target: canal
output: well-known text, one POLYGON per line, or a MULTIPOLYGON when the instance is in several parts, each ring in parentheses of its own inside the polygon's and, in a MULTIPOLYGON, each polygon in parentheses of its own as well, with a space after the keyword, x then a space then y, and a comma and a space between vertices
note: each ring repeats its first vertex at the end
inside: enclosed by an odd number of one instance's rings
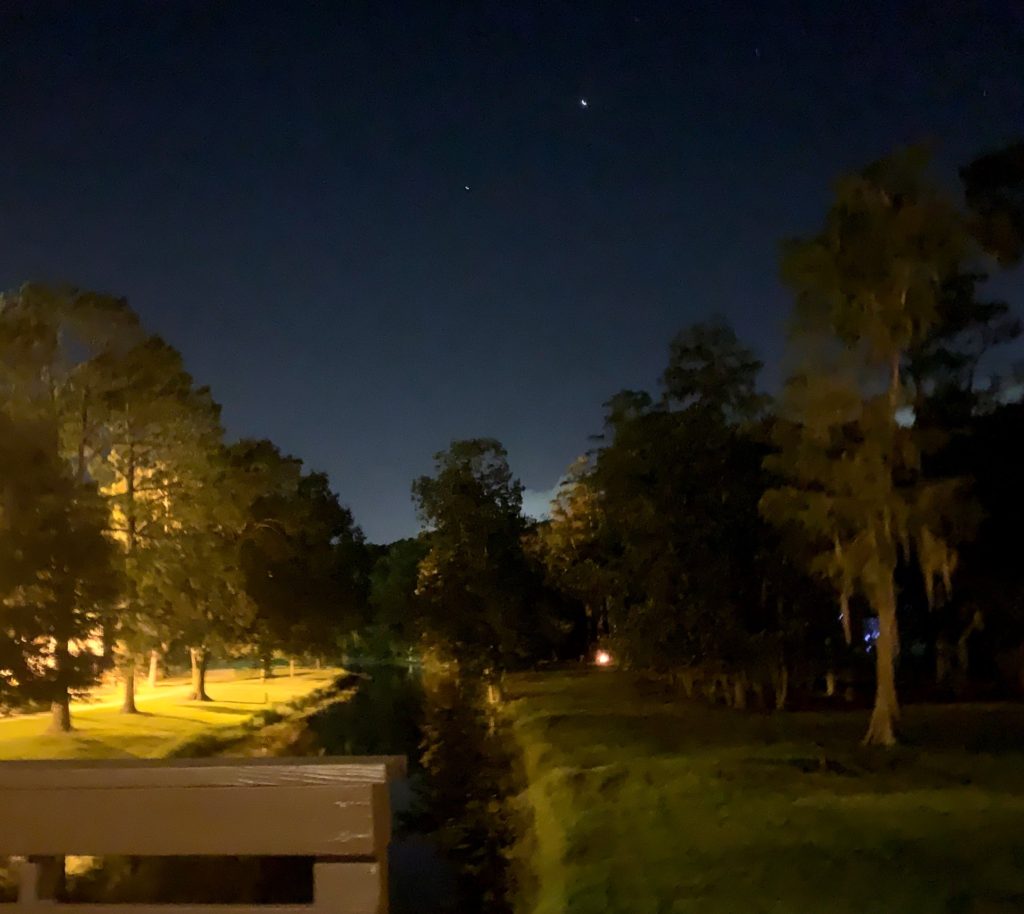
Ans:
POLYGON ((487 691, 478 680, 426 672, 417 668, 379 665, 361 671, 366 677, 351 700, 334 704, 308 721, 312 747, 329 755, 402 754, 409 758, 409 779, 392 785, 394 829, 389 872, 392 914, 447 914, 451 912, 486 912, 496 914, 511 910, 512 876, 507 853, 515 837, 509 800, 517 789, 507 740, 487 699, 487 691))

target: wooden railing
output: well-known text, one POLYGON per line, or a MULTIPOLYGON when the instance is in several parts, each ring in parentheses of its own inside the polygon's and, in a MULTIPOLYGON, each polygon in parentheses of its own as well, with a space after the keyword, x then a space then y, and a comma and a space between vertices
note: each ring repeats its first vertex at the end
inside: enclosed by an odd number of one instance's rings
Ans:
POLYGON ((0 762, 0 854, 17 858, 21 869, 18 902, 0 905, 2 914, 53 914, 58 911, 88 914, 238 914, 261 911, 276 914, 384 914, 387 910, 387 848, 390 835, 389 781, 405 774, 405 759, 400 757, 323 757, 308 759, 217 759, 180 761, 0 762), (66 855, 154 857, 179 856, 313 856, 313 904, 265 905, 72 904, 58 901, 66 855))

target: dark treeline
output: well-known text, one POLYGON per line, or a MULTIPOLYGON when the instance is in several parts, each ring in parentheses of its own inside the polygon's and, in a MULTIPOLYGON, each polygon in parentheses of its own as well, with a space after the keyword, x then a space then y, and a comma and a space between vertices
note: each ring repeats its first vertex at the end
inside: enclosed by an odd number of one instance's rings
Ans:
POLYGON ((1019 263, 1024 245, 1024 144, 981 157, 961 170, 963 203, 931 178, 923 150, 903 150, 839 181, 819 233, 784 245, 780 269, 794 296, 785 388, 772 400, 758 392, 759 359, 723 321, 686 328, 674 339, 656 392, 624 390, 606 402, 604 428, 566 477, 549 519, 536 524, 522 516, 522 491, 497 440, 461 440, 436 457, 435 472, 412 485, 424 532, 383 552, 372 571, 371 599, 381 630, 410 642, 418 639, 461 661, 495 670, 583 654, 601 643, 622 663, 668 677, 682 690, 739 707, 874 698, 867 743, 895 742, 899 716, 898 687, 940 697, 1018 694, 1024 687, 1024 569, 1017 559, 1024 445, 1019 379, 985 376, 984 356, 1021 332, 1007 305, 985 296, 987 274, 1019 263))
POLYGON ((369 582, 369 560, 360 530, 321 474, 310 472, 267 440, 225 443, 217 406, 208 389, 195 385, 175 348, 147 332, 124 300, 74 290, 27 285, 0 300, 0 708, 52 705, 55 729, 70 728, 69 697, 96 683, 104 672, 115 669, 124 685, 124 711, 134 712, 136 668, 145 663, 154 679, 162 662, 176 660, 192 667, 194 700, 206 700, 206 670, 212 654, 250 657, 268 670, 274 655, 336 656, 340 641, 362 618, 369 582))
POLYGON ((760 359, 724 322, 698 323, 675 336, 656 391, 621 391, 610 399, 591 450, 570 468, 548 520, 538 523, 522 515, 522 487, 495 439, 457 440, 412 487, 423 533, 387 547, 369 545, 325 479, 267 441, 226 442, 212 393, 192 380, 175 348, 147 331, 123 299, 31 284, 0 298, 0 707, 53 706, 55 727, 70 727, 68 698, 115 669, 124 685, 124 710, 133 711, 136 670, 168 661, 192 667, 194 699, 206 698, 205 673, 211 657, 247 657, 270 673, 275 655, 331 658, 346 650, 418 650, 490 672, 587 655, 602 644, 623 664, 669 678, 683 691, 741 707, 756 703, 777 707, 874 690, 869 743, 893 743, 899 718, 898 687, 937 696, 1017 694, 1024 686, 1024 571, 1017 557, 1023 444, 1019 378, 993 378, 982 359, 1021 331, 1008 306, 985 295, 988 273, 1018 265, 1024 252, 1024 144, 983 156, 961 169, 962 201, 931 179, 923 152, 906 149, 840 180, 818 234, 785 244, 780 269, 794 297, 784 389, 772 400, 759 390, 760 359))

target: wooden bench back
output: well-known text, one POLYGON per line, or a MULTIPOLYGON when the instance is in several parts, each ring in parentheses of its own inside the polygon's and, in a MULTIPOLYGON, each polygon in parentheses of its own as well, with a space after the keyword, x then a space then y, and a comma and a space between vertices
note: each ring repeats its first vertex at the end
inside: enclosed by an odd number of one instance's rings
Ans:
MULTIPOLYGON (((375 881, 378 898, 371 907, 329 909, 377 913, 386 910, 386 858, 391 826, 387 781, 404 775, 404 759, 394 757, 308 759, 226 759, 170 761, 24 762, 0 763, 0 855, 51 859, 71 855, 185 856, 198 855, 249 856, 310 856, 330 861, 330 872, 318 865, 319 903, 324 901, 323 885, 343 879, 341 867, 361 882, 375 881)), ((28 886, 23 892, 34 903, 40 890, 28 886)), ((367 895, 365 884, 354 893, 367 895)), ((32 871, 29 882, 40 875, 32 871)))

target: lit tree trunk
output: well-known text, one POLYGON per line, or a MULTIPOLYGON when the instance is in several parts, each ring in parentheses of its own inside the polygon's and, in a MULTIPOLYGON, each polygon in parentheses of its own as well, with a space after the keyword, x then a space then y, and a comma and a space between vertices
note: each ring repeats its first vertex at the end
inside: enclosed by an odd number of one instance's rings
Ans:
MULTIPOLYGON (((875 701, 867 732, 864 738, 864 745, 893 746, 896 742, 895 728, 899 718, 899 708, 895 683, 895 665, 899 647, 894 579, 895 568, 885 568, 879 561, 876 566, 877 577, 874 598, 871 602, 878 615, 879 633, 874 645, 876 656, 876 692, 875 701)), ((890 358, 889 399, 890 410, 889 421, 895 427, 901 392, 900 369, 902 353, 894 350, 890 358)), ((905 304, 906 293, 904 289, 901 304, 905 304)))
POLYGON ((159 653, 155 650, 151 650, 150 657, 148 679, 148 686, 150 690, 155 689, 158 677, 159 669, 159 653))
POLYGON ((86 456, 87 439, 89 420, 89 392, 87 387, 83 392, 80 417, 81 427, 78 441, 77 456, 77 478, 80 483, 84 483, 87 479, 86 456))
POLYGON ((692 699, 695 691, 695 684, 696 672, 692 666, 688 666, 681 671, 680 678, 686 699, 692 699))
POLYGON ((69 652, 67 642, 58 641, 58 646, 55 651, 54 662, 56 677, 57 694, 51 704, 52 717, 49 731, 65 733, 72 730, 70 714, 70 699, 67 687, 66 674, 69 656, 69 652))
POLYGON ((261 662, 261 680, 265 680, 273 677, 273 659, 271 654, 268 653, 263 655, 261 662))
MULTIPOLYGON (((126 517, 127 521, 126 542, 129 557, 134 556, 136 544, 137 522, 135 511, 135 452, 133 443, 129 450, 129 462, 126 483, 126 517)), ((124 695, 121 714, 138 714, 135 699, 136 657, 130 649, 122 665, 122 674, 124 678, 124 695)), ((134 581, 129 588, 130 595, 126 617, 130 620, 134 620, 136 607, 134 597, 134 581)))
POLYGON ((121 710, 121 713, 130 714, 138 713, 135 701, 135 693, 136 663, 134 655, 130 655, 125 661, 122 667, 122 674, 124 677, 124 698, 121 710))
POLYGON ((192 691, 189 700, 198 701, 211 701, 205 690, 205 680, 208 663, 208 653, 205 648, 190 648, 192 691))
POLYGON ((294 678, 295 674, 295 662, 294 658, 289 658, 289 678, 294 678))
POLYGON ((785 709, 787 701, 788 695, 789 676, 788 667, 784 664, 780 664, 775 675, 775 706, 776 710, 781 711, 785 709))
POLYGON ((875 603, 879 618, 879 634, 874 645, 876 656, 876 691, 875 702, 864 743, 868 745, 892 746, 896 743, 895 726, 899 719, 899 708, 895 684, 895 664, 899 648, 894 586, 891 577, 882 588, 875 603))
POLYGON ((70 732, 72 728, 70 716, 69 697, 65 691, 64 695, 55 700, 51 704, 51 711, 52 715, 50 727, 50 732, 70 732))
POLYGON ((745 673, 741 672, 735 675, 733 683, 733 696, 732 707, 737 710, 745 710, 747 707, 747 678, 745 673))

